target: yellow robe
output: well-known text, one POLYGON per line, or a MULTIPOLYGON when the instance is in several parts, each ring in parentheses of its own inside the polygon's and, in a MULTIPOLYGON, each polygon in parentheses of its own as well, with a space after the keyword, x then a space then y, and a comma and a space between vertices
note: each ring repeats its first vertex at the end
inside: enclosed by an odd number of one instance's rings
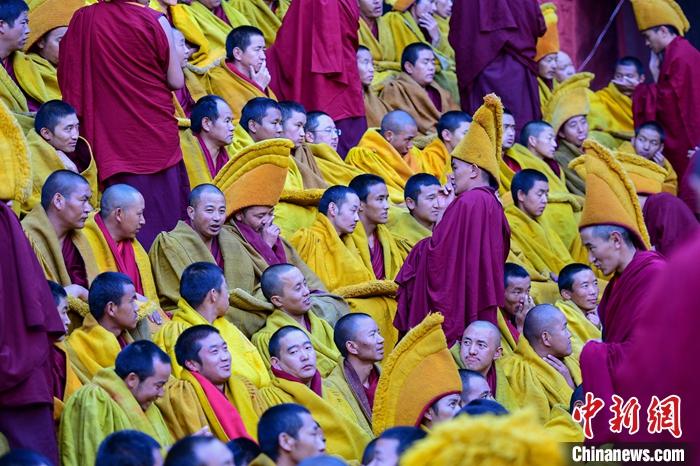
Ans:
POLYGON ((432 235, 432 231, 421 224, 405 209, 396 209, 390 211, 389 220, 386 226, 394 236, 407 244, 411 248, 422 239, 432 235))
POLYGON ((98 448, 103 439, 110 434, 122 430, 136 430, 146 433, 158 442, 164 451, 174 443, 162 416, 155 404, 151 404, 144 412, 125 384, 117 375, 112 368, 99 371, 90 383, 78 390, 66 403, 59 428, 59 447, 63 466, 81 466, 94 464, 98 448))
POLYGON ((69 356, 65 345, 65 341, 58 341, 53 344, 58 350, 63 353, 66 361, 65 370, 65 384, 63 388, 63 397, 60 399, 54 396, 53 407, 53 415, 54 421, 58 422, 63 411, 65 404, 68 400, 82 385, 82 383, 69 356))
POLYGON ((583 347, 587 341, 594 339, 601 339, 601 330, 594 325, 585 315, 583 311, 572 301, 559 298, 554 304, 566 317, 568 324, 568 328, 572 335, 572 354, 578 357, 583 347))
MULTIPOLYGON (((412 247, 409 244, 396 237, 390 229, 385 225, 377 225, 377 235, 383 251, 383 260, 385 279, 390 280, 395 279, 412 247)), ((366 232, 362 223, 358 222, 356 227, 349 239, 354 243, 355 249, 359 252, 361 260, 364 264, 374 275, 368 239, 366 232)), ((378 279, 375 274, 374 278, 378 279)))
MULTIPOLYGON (((33 128, 34 122, 34 114, 29 112, 26 98, 21 89, 7 72, 4 66, 0 66, 0 99, 7 107, 22 128, 25 134, 33 128)), ((16 51, 13 56, 7 58, 14 61, 17 55, 23 55, 22 52, 16 51)))
POLYGON ((324 180, 330 185, 348 185, 353 178, 364 173, 364 172, 345 162, 336 151, 326 144, 307 144, 306 147, 311 150, 317 166, 324 180))
POLYGON ((30 53, 26 54, 19 52, 13 55, 13 64, 14 70, 19 86, 25 94, 29 96, 41 104, 45 103, 50 100, 60 100, 62 97, 57 78, 57 70, 54 65, 36 53, 30 53))
POLYGON ((259 391, 260 400, 265 409, 284 403, 298 403, 309 409, 313 418, 319 423, 325 436, 327 453, 333 455, 338 455, 348 460, 360 460, 367 443, 371 440, 371 436, 362 429, 355 421, 356 416, 341 394, 325 383, 322 390, 323 398, 319 396, 306 386, 300 383, 277 378, 273 378, 271 386, 265 387, 259 391))
POLYGON ((338 364, 323 382, 341 394, 355 415, 357 424, 371 437, 374 437, 371 425, 371 418, 367 418, 359 404, 354 391, 350 386, 347 380, 343 367, 343 363, 341 359, 338 364))
POLYGON ((196 325, 213 325, 220 333, 222 338, 226 343, 231 354, 232 363, 231 370, 233 375, 243 377, 251 381, 257 388, 269 384, 270 380, 266 367, 260 354, 256 348, 240 330, 223 317, 219 317, 210 323, 184 300, 180 299, 171 321, 164 324, 161 330, 153 336, 153 341, 171 357, 173 375, 179 377, 183 369, 176 361, 175 352, 175 345, 178 338, 186 329, 196 325))
MULTIPOLYGON (((117 356, 122 349, 117 337, 99 324, 92 314, 87 314, 81 327, 75 329, 65 340, 66 350, 74 366, 76 374, 83 384, 88 383, 96 373, 105 368, 113 367, 117 356)), ((122 337, 127 344, 134 342, 128 332, 123 332, 122 337)))
POLYGON ((265 93, 259 88, 250 82, 242 78, 230 69, 226 61, 222 60, 219 64, 208 71, 204 78, 205 87, 209 93, 217 95, 223 98, 229 105, 233 113, 233 117, 236 122, 240 119, 242 109, 249 100, 258 97, 264 97, 277 100, 275 94, 268 88, 265 93))
POLYGON ((393 324, 396 308, 395 294, 396 288, 395 282, 387 280, 376 280, 373 271, 366 266, 355 243, 350 235, 339 236, 327 218, 323 214, 318 214, 316 220, 311 227, 298 231, 291 240, 301 257, 326 285, 329 290, 345 298, 354 312, 365 312, 374 318, 385 340, 385 347, 390 351, 395 345, 398 339, 398 333, 393 324))
POLYGON ((552 96, 552 90, 546 82, 542 78, 538 76, 537 80, 541 106, 541 108, 545 108, 549 102, 552 96))
POLYGON ((437 177, 443 185, 447 180, 446 175, 452 171, 451 166, 451 156, 445 144, 436 136, 433 140, 422 149, 423 161, 425 171, 437 177))
MULTIPOLYGON (((675 195, 678 193, 678 176, 667 158, 664 158, 662 168, 665 169, 667 173, 663 182, 662 191, 675 195)), ((629 142, 623 142, 617 149, 617 151, 625 153, 638 155, 632 144, 629 142)))
POLYGON ((590 112, 588 115, 589 124, 591 129, 605 132, 610 134, 617 139, 628 140, 634 136, 634 125, 632 107, 632 99, 621 92, 613 83, 609 83, 606 87, 594 93, 590 103, 590 112))
MULTIPOLYGON (((385 60, 383 49, 378 39, 372 32, 371 28, 363 18, 360 18, 358 31, 359 43, 369 49, 372 56, 375 72, 371 86, 373 88, 380 89, 383 81, 401 71, 400 62, 385 60)), ((382 28, 382 22, 378 20, 378 28, 382 28)), ((373 124, 368 121, 368 125, 372 128, 373 124)))
POLYGON ((386 103, 378 95, 371 87, 363 85, 363 96, 368 128, 369 127, 379 127, 383 118, 390 110, 386 103))
MULTIPOLYGON (((433 16, 438 25, 441 35, 441 40, 445 43, 449 44, 449 33, 450 17, 444 18, 437 14, 434 14, 433 16)), ((448 58, 454 61, 455 57, 454 50, 448 50, 448 58)))
POLYGON ((294 326, 303 331, 309 338, 317 354, 317 367, 322 377, 326 377, 337 365, 340 358, 340 354, 333 340, 333 327, 310 311, 307 314, 310 326, 310 331, 282 310, 276 309, 267 319, 265 326, 253 335, 252 341, 262 356, 267 366, 270 367, 270 355, 268 347, 272 335, 279 329, 285 326, 294 326))
POLYGON ((265 39, 266 46, 269 47, 274 43, 277 32, 281 24, 281 16, 276 15, 263 0, 229 0, 228 3, 250 21, 251 25, 256 27, 262 31, 265 39))

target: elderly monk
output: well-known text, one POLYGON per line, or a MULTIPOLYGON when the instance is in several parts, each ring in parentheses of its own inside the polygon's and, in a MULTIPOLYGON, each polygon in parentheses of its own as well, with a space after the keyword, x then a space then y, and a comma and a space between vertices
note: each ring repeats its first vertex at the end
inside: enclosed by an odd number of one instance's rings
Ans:
POLYGON ((159 409, 153 402, 163 395, 165 386, 171 374, 170 358, 151 341, 139 341, 129 345, 120 351, 113 366, 99 371, 89 384, 83 386, 67 402, 61 419, 59 440, 61 449, 62 465, 73 466, 93 463, 99 446, 104 438, 114 432, 127 429, 141 431, 151 436, 165 449, 174 443, 159 409))
POLYGON ((372 84, 375 74, 375 68, 372 55, 369 48, 359 45, 356 56, 360 79, 362 83, 364 101, 367 123, 370 128, 379 126, 382 118, 389 110, 387 105, 378 95, 376 90, 372 88, 372 84))
POLYGON ((557 65, 556 69, 555 76, 556 81, 560 83, 564 81, 576 73, 576 69, 572 60, 570 56, 565 52, 560 50, 557 54, 557 65))
POLYGON ((666 135, 664 129, 656 122, 651 121, 640 124, 634 131, 634 136, 631 141, 631 146, 623 143, 617 150, 623 152, 635 153, 655 163, 661 167, 667 172, 663 184, 663 191, 668 192, 674 195, 678 194, 678 177, 669 160, 664 155, 666 135))
POLYGON ((329 374, 327 382, 342 394, 355 413, 359 424, 369 435, 373 435, 371 426, 374 401, 380 370, 378 364, 384 359, 384 340, 374 319, 367 314, 358 312, 349 314, 341 318, 336 324, 334 331, 334 337, 335 343, 342 356, 337 367, 329 374))
POLYGON ((468 133, 451 153, 456 198, 447 208, 432 235, 417 244, 408 256, 396 280, 399 285, 398 308, 394 324, 399 331, 405 332, 418 323, 431 311, 442 312, 445 316, 444 331, 450 344, 457 340, 468 323, 474 320, 485 320, 495 323, 497 309, 503 302, 503 266, 509 251, 510 232, 502 207, 495 194, 498 187, 498 171, 497 156, 501 153, 502 135, 502 106, 495 94, 484 97, 484 104, 475 114, 468 133), (467 252, 476 248, 482 252, 476 256, 467 252))
POLYGON ((444 199, 442 193, 442 187, 438 179, 432 175, 425 173, 419 173, 409 178, 404 189, 404 195, 406 210, 395 210, 390 213, 387 225, 393 236, 405 243, 411 248, 423 238, 430 236, 444 209, 444 199))
POLYGON ((688 162, 687 152, 697 145, 700 140, 700 118, 695 110, 700 104, 700 91, 698 82, 690 77, 700 65, 700 52, 683 37, 690 25, 682 10, 674 0, 643 2, 635 0, 632 4, 639 29, 647 46, 651 49, 649 69, 654 82, 638 84, 632 96, 634 118, 635 126, 650 120, 658 121, 666 131, 666 154, 676 172, 681 178, 685 172, 688 162))
POLYGON ((401 109, 410 113, 416 120, 419 133, 422 137, 436 133, 436 125, 442 113, 459 109, 447 91, 434 81, 436 71, 435 64, 435 54, 430 46, 422 42, 416 42, 405 46, 401 56, 401 73, 395 77, 388 78, 383 84, 383 88, 379 96, 391 110, 401 109))
POLYGON ((451 172, 450 161, 450 154, 465 135, 468 130, 472 120, 471 116, 464 112, 454 110, 443 113, 438 120, 436 125, 437 135, 422 151, 424 166, 432 172, 444 183, 447 179, 447 174, 451 172))
POLYGON ((235 120, 240 118, 242 109, 247 102, 256 97, 263 97, 276 98, 268 86, 271 80, 270 73, 267 68, 265 55, 266 47, 262 31, 255 27, 245 25, 234 28, 228 35, 226 39, 226 60, 208 71, 205 78, 207 87, 211 93, 218 95, 225 99, 231 108, 235 120))
POLYGON ((50 174, 57 170, 65 169, 79 173, 89 181, 93 192, 97 193, 97 170, 89 143, 79 136, 79 122, 74 109, 66 103, 59 100, 53 100, 44 104, 39 108, 34 123, 34 129, 27 134, 27 141, 30 151, 30 160, 32 176, 32 192, 30 197, 23 207, 27 211, 31 210, 40 200, 42 186, 50 174))
POLYGON ((82 123, 82 133, 93 146, 101 183, 106 186, 119 183, 129 184, 138 189, 144 197, 149 214, 149 224, 139 232, 139 240, 147 249, 160 231, 171 229, 184 215, 189 185, 180 147, 172 91, 184 87, 184 77, 170 26, 165 16, 145 6, 149 2, 142 0, 138 3, 119 0, 99 3, 79 9, 73 16, 68 31, 62 40, 58 77, 64 100, 75 108, 82 123), (109 119, 101 115, 103 109, 109 109, 109 119), (138 141, 139 150, 134 150, 133 141, 138 141), (115 63, 120 63, 118 71, 114 69, 115 63))
POLYGON ((113 366, 118 353, 133 340, 129 332, 135 329, 139 321, 137 296, 133 282, 126 274, 115 272, 104 272, 96 277, 91 284, 89 301, 90 311, 84 318, 82 326, 71 332, 66 340, 66 349, 74 365, 80 381, 84 384, 90 381, 94 375, 102 369, 113 366))
POLYGON ((269 352, 273 376, 272 385, 261 389, 258 395, 262 408, 267 408, 285 403, 297 403, 307 407, 322 429, 327 441, 328 453, 338 455, 348 460, 359 460, 366 445, 371 437, 357 424, 356 415, 340 393, 322 379, 316 367, 316 352, 307 334, 295 326, 284 326, 276 331, 269 340, 269 352))
MULTIPOLYGON (((176 362, 175 348, 177 339, 186 329, 198 325, 211 325, 218 331, 225 342, 229 351, 235 359, 235 364, 232 369, 232 374, 247 378, 257 387, 267 385, 270 379, 260 354, 248 339, 236 326, 227 320, 225 316, 229 308, 229 290, 224 272, 212 262, 194 262, 183 271, 180 283, 180 299, 171 321, 165 324, 152 340, 176 362)), ((173 374, 178 378, 184 368, 178 363, 173 363, 173 374)))
POLYGON ((202 430, 207 428, 215 437, 224 442, 241 437, 251 439, 255 434, 258 418, 250 393, 254 393, 255 389, 248 380, 238 375, 236 369, 240 362, 226 340, 221 331, 211 325, 198 323, 184 329, 178 337, 173 348, 177 363, 181 368, 177 379, 172 378, 167 385, 165 396, 156 402, 173 437, 178 438, 188 435, 201 434, 202 430))
POLYGON ((398 336, 392 322, 394 317, 395 301, 393 297, 396 289, 394 283, 388 280, 377 279, 369 258, 369 251, 360 251, 353 234, 360 221, 359 212, 361 203, 357 194, 353 189, 342 186, 333 186, 325 191, 318 207, 319 213, 311 227, 298 231, 290 241, 298 250, 300 255, 331 291, 345 297, 353 310, 365 312, 371 315, 378 324, 382 335, 387 339, 387 348, 393 348, 398 336))
POLYGON ((200 156, 207 165, 210 182, 229 160, 229 154, 227 150, 233 140, 234 127, 232 110, 224 99, 215 95, 208 95, 199 99, 191 111, 191 131, 195 135, 201 150, 200 156))
POLYGON ((536 45, 536 52, 534 60, 537 64, 538 78, 538 84, 541 108, 545 106, 551 97, 558 64, 557 59, 560 47, 559 40, 557 9, 555 4, 548 2, 540 5, 540 8, 545 21, 546 31, 544 35, 538 38, 536 45))
POLYGON ((599 289, 597 277, 589 266, 578 263, 572 263, 564 267, 558 274, 558 284, 561 296, 554 305, 565 315, 568 322, 568 327, 572 334, 573 353, 578 356, 583 346, 587 341, 601 338, 600 321, 597 310, 599 298, 599 289))
POLYGON ((261 288, 266 299, 275 307, 275 311, 267 318, 265 326, 253 335, 252 340, 269 366, 271 356, 268 352, 268 345, 272 336, 279 328, 290 325, 298 328, 306 334, 312 342, 317 354, 318 369, 322 377, 326 377, 337 365, 340 355, 333 341, 333 327, 317 316, 311 309, 310 292, 306 284, 304 276, 299 269, 290 264, 275 264, 266 269, 261 278, 261 288))
POLYGON ((34 121, 29 111, 35 111, 39 106, 39 102, 32 102, 31 109, 27 99, 18 85, 13 63, 16 55, 20 54, 28 39, 29 33, 28 5, 22 0, 8 0, 4 3, 0 21, 3 33, 0 37, 0 87, 0 98, 7 108, 17 120, 25 132, 30 130, 34 121))
MULTIPOLYGON (((315 459, 312 458, 325 454, 326 448, 326 439, 323 430, 307 408, 299 404, 293 403, 285 403, 270 408, 261 416, 258 431, 260 448, 251 456, 255 458, 250 464, 270 465, 281 464, 293 466, 308 463, 307 458, 314 464, 319 460, 324 464, 327 456, 315 459)), ((339 458, 334 458, 332 464, 344 463, 339 458)))
MULTIPOLYGON (((605 148, 594 142, 588 141, 583 145, 588 155, 586 159, 586 178, 587 186, 586 201, 579 226, 582 239, 589 252, 590 261, 606 275, 613 274, 598 307, 598 312, 603 329, 602 342, 590 341, 583 348, 580 358, 585 390, 609 403, 615 387, 611 385, 608 369, 618 353, 618 344, 626 342, 643 315, 645 292, 663 273, 665 262, 659 254, 649 250, 649 240, 635 191, 620 164, 605 148)), ((608 426, 609 413, 602 412, 592 420, 596 441, 607 441, 611 436, 608 426)))

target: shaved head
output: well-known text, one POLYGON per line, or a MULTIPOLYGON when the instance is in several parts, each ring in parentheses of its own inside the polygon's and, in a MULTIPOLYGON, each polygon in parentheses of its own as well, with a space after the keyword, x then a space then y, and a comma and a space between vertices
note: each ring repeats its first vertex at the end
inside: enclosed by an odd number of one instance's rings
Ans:
POLYGON ((195 208, 197 204, 200 200, 203 195, 208 194, 217 194, 224 197, 223 193, 219 188, 212 184, 206 183, 197 186, 192 190, 188 198, 188 206, 195 208))
POLYGON ((405 131, 409 128, 416 127, 417 125, 415 119, 408 113, 402 110, 394 110, 385 115, 381 122, 381 133, 383 134, 387 131, 398 133, 405 131))
POLYGON ((263 294, 268 301, 274 296, 278 296, 283 294, 284 283, 281 279, 281 276, 293 270, 297 269, 296 266, 286 263, 269 266, 263 273, 260 280, 261 289, 263 294))
POLYGON ((127 184, 116 184, 107 188, 103 194, 100 203, 100 216, 104 219, 117 209, 125 209, 131 207, 142 199, 142 195, 138 190, 127 184))
POLYGON ((475 371, 486 377, 496 359, 500 358, 502 354, 501 337, 499 329, 491 323, 486 321, 474 321, 465 328, 460 343, 460 357, 465 368, 471 370, 475 371))
POLYGON ((59 170, 52 173, 45 181, 41 193, 41 203, 43 208, 47 211, 56 194, 60 194, 66 198, 68 197, 84 185, 89 185, 88 181, 81 175, 69 170, 59 170))
POLYGON ((553 127, 550 124, 542 120, 536 120, 528 122, 521 131, 520 137, 520 141, 521 145, 527 147, 529 138, 534 137, 536 138, 544 131, 553 127))
POLYGON ((572 350, 571 345, 571 334, 568 329, 567 320, 564 314, 557 308, 550 304, 542 304, 536 306, 529 311, 525 318, 523 329, 523 334, 537 354, 542 357, 552 356, 561 359, 571 354, 572 350))
POLYGON ((501 338, 500 330, 492 323, 487 321, 477 320, 468 325, 463 334, 467 334, 471 330, 479 330, 483 332, 489 336, 489 341, 494 344, 498 345, 500 342, 500 336, 501 338))
POLYGON ((529 311, 525 319, 523 330, 523 332, 527 340, 531 342, 539 338, 543 331, 547 331, 556 321, 558 317, 563 316, 562 312, 557 308, 550 304, 542 304, 536 306, 529 311))

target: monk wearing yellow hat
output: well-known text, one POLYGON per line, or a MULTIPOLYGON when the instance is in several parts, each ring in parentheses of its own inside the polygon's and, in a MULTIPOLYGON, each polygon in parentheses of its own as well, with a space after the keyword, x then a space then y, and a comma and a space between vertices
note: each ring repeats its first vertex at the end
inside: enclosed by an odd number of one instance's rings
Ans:
POLYGON ((538 38, 536 48, 536 54, 534 59, 537 63, 538 71, 538 84, 540 99, 540 104, 543 109, 551 97, 557 70, 557 57, 560 50, 558 27, 557 7, 552 3, 544 3, 539 5, 546 24, 547 29, 544 35, 538 38))

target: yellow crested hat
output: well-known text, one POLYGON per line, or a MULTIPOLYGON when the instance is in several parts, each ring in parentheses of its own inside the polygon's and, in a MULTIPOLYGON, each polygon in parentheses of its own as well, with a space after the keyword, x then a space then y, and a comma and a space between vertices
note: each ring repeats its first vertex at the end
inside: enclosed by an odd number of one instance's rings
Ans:
POLYGON ((74 12, 80 8, 86 5, 85 0, 36 0, 29 2, 29 14, 30 32, 26 44, 27 50, 31 48, 43 35, 58 27, 68 26, 74 12))
POLYGON ((497 183, 499 179, 499 170, 498 159, 501 153, 502 145, 502 134, 503 106, 499 97, 494 93, 484 96, 484 104, 477 109, 473 116, 473 120, 467 133, 451 153, 451 157, 476 165, 490 174, 497 183))
POLYGON ((560 47, 558 27, 557 7, 552 3, 545 3, 540 5, 541 10, 544 17, 547 29, 544 35, 537 40, 535 61, 537 62, 545 56, 551 54, 556 53, 560 51, 560 47))
POLYGON ((284 188, 290 161, 290 151, 293 147, 293 143, 286 139, 271 139, 256 143, 237 153, 220 171, 212 181, 224 194, 226 201, 226 213, 227 217, 243 208, 260 205, 267 206, 273 206, 278 203, 284 188))
POLYGON ((551 125, 556 135, 562 126, 571 118, 580 115, 587 115, 590 111, 589 93, 591 92, 589 88, 590 84, 594 77, 593 73, 585 72, 581 72, 573 75, 554 87, 551 97, 542 110, 543 110, 543 119, 551 125))
POLYGON ((0 168, 0 202, 12 200, 19 205, 26 201, 31 193, 32 184, 30 168, 29 151, 24 134, 19 124, 4 103, 0 100, 0 168))
POLYGON ((391 0, 387 2, 391 5, 393 10, 396 11, 403 12, 409 9, 416 1, 417 0, 391 0))
POLYGON ((444 318, 441 314, 434 313, 428 315, 421 323, 409 331, 405 337, 401 340, 385 360, 376 391, 373 412, 372 429, 376 436, 385 430, 395 426, 418 426, 426 410, 441 397, 461 391, 461 382, 457 366, 448 349, 442 326, 444 318))
POLYGON ((623 166, 607 148, 592 140, 584 141, 583 148, 586 155, 585 160, 585 174, 586 192, 585 201, 579 224, 579 229, 596 225, 608 225, 625 227, 636 239, 637 245, 650 250, 650 241, 635 188, 623 166))
POLYGON ((673 25, 683 37, 690 28, 690 24, 681 7, 673 0, 631 0, 637 24, 640 31, 663 25, 673 25))

